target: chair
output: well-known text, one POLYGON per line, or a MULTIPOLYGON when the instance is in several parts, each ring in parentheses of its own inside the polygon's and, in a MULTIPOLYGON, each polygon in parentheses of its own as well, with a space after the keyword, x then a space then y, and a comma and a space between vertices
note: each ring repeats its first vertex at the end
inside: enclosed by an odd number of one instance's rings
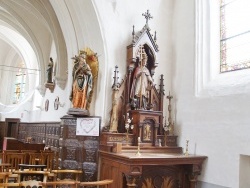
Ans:
POLYGON ((24 160, 25 164, 29 164, 30 159, 30 155, 31 153, 35 153, 38 151, 36 150, 21 150, 21 153, 25 153, 25 157, 24 160))
POLYGON ((18 183, 0 183, 0 187, 18 187, 21 185, 18 183))
POLYGON ((19 169, 18 163, 19 164, 23 164, 24 162, 25 154, 23 153, 6 153, 5 160, 6 158, 5 163, 8 163, 12 165, 10 167, 6 167, 6 170, 9 171, 13 172, 14 171, 19 169))
POLYGON ((58 157, 54 151, 51 151, 47 152, 41 152, 41 156, 42 164, 46 165, 47 167, 47 171, 51 171, 57 169, 58 165, 58 157))
POLYGON ((113 183, 113 180, 107 179, 105 180, 96 181, 88 182, 81 182, 80 181, 79 186, 84 188, 85 187, 90 187, 97 186, 101 187, 99 186, 104 186, 104 188, 108 188, 108 185, 113 183))
POLYGON ((66 169, 63 169, 59 170, 54 170, 50 171, 52 172, 54 176, 53 181, 49 181, 45 183, 42 183, 42 185, 46 187, 47 186, 53 186, 55 188, 58 186, 56 185, 67 185, 71 187, 77 187, 80 181, 79 180, 79 175, 82 174, 82 170, 76 170, 66 169))
POLYGON ((1 183, 8 183, 9 176, 13 173, 10 172, 0 172, 0 179, 1 183))
POLYGON ((29 153, 29 164, 32 165, 39 165, 43 164, 42 155, 41 153, 29 153))
POLYGON ((6 155, 9 153, 18 153, 21 151, 17 150, 3 150, 2 153, 3 154, 2 159, 2 163, 5 163, 6 161, 6 155))
POLYGON ((6 153, 6 157, 5 155, 6 160, 5 163, 10 164, 10 166, 6 166, 5 169, 6 172, 11 172, 13 173, 9 175, 9 182, 16 182, 18 177, 18 175, 12 172, 18 171, 16 170, 19 170, 19 166, 18 165, 23 163, 24 162, 25 154, 23 153, 6 153))
POLYGON ((29 170, 25 171, 17 171, 14 173, 18 174, 18 179, 17 183, 19 183, 19 186, 22 187, 32 188, 33 187, 39 187, 39 183, 48 181, 47 180, 47 179, 49 172, 45 171, 38 171, 29 170))
POLYGON ((6 171, 6 167, 10 167, 12 165, 8 163, 5 163, 4 155, 2 151, 0 153, 0 172, 2 172, 6 171))

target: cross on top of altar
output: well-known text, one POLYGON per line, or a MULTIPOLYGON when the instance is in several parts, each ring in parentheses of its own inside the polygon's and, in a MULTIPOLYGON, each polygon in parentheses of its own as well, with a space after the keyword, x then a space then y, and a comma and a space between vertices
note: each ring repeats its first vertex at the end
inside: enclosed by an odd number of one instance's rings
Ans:
POLYGON ((148 19, 149 21, 152 17, 153 18, 149 12, 149 10, 147 10, 147 12, 142 14, 142 16, 144 16, 146 20, 146 24, 148 25, 148 19))

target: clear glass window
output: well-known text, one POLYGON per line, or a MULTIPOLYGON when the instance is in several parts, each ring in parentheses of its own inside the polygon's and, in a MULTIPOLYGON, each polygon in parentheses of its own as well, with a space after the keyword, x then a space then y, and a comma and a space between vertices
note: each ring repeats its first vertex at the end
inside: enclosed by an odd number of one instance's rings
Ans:
POLYGON ((221 59, 220 66, 220 73, 250 68, 250 10, 250 0, 221 0, 221 5, 220 10, 221 14, 220 21, 221 19, 220 32, 220 55, 221 59))

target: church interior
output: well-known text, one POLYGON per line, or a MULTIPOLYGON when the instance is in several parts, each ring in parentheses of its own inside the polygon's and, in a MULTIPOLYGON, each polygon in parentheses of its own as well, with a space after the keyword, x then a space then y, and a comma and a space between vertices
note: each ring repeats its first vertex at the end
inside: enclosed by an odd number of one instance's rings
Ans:
MULTIPOLYGON (((107 0, 0 0, 0 60, 0 149, 3 156, 10 150, 43 150, 48 147, 56 156, 51 160, 54 166, 46 163, 47 171, 50 166, 55 174, 57 169, 82 170, 79 180, 81 186, 90 181, 112 180, 108 186, 112 188, 163 188, 250 188, 250 145, 249 127, 250 115, 249 111, 250 101, 250 69, 219 73, 220 60, 218 36, 219 20, 219 2, 196 0, 183 1, 173 0, 137 0, 129 1, 107 0)), ((48 184, 50 175, 43 171, 43 177, 48 176, 48 184)), ((8 158, 3 157, 2 162, 8 158)), ((29 153, 30 159, 33 154, 29 153)))

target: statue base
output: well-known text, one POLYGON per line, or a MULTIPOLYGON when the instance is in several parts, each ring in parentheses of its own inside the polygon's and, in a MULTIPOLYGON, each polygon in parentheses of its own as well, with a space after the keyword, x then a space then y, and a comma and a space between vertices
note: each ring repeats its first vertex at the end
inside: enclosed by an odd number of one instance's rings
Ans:
POLYGON ((89 110, 76 108, 70 108, 67 113, 67 114, 75 116, 89 116, 90 114, 89 115, 89 110))
POLYGON ((48 83, 49 82, 45 83, 45 87, 49 89, 51 92, 52 93, 53 93, 55 86, 54 82, 48 83))

